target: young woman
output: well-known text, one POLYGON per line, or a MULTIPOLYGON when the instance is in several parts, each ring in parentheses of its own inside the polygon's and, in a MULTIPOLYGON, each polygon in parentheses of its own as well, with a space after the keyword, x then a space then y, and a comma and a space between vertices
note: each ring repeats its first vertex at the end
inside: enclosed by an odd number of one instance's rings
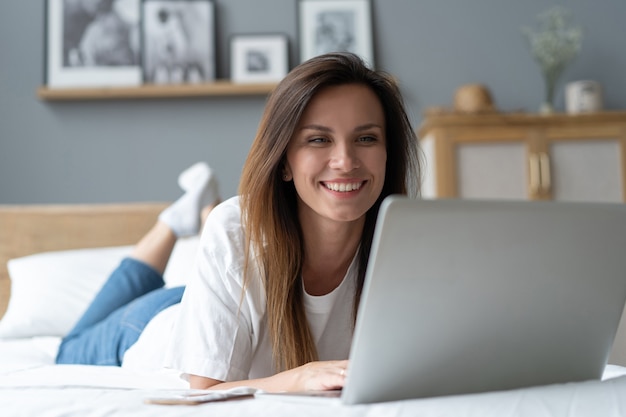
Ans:
POLYGON ((196 269, 183 295, 180 314, 167 355, 167 366, 182 371, 188 376, 191 388, 225 389, 237 386, 251 386, 270 391, 291 391, 343 387, 352 333, 379 206, 383 199, 390 194, 417 193, 419 174, 416 137, 408 119, 399 90, 393 80, 385 74, 368 69, 357 56, 346 53, 332 53, 313 58, 292 70, 279 84, 270 97, 242 173, 239 194, 216 207, 209 216, 204 227, 196 269))

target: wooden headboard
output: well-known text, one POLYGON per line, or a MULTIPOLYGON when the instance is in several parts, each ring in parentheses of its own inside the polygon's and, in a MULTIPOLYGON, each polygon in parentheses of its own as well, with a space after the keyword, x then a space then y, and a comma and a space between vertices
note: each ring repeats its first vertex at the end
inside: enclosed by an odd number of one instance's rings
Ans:
POLYGON ((46 251, 135 244, 155 222, 159 213, 170 203, 122 203, 116 204, 61 205, 0 205, 0 318, 5 314, 10 294, 10 282, 7 269, 7 261, 13 258, 46 251))

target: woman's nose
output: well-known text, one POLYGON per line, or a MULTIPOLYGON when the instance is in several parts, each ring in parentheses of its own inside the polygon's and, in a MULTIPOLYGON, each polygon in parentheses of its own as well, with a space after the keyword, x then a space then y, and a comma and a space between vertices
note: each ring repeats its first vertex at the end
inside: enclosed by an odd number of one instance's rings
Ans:
POLYGON ((333 148, 331 157, 330 168, 337 169, 348 172, 358 167, 359 163, 357 153, 355 147, 350 144, 345 144, 337 143, 333 148))

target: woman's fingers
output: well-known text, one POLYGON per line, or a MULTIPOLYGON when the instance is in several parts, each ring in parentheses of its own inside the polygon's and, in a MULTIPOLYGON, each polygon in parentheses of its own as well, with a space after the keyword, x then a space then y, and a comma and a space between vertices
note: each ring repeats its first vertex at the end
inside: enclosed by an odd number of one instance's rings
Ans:
POLYGON ((300 374, 297 379, 303 382, 303 386, 298 388, 305 390, 320 390, 339 389, 343 387, 347 373, 348 361, 344 360, 342 361, 335 361, 313 362, 292 370, 300 374))

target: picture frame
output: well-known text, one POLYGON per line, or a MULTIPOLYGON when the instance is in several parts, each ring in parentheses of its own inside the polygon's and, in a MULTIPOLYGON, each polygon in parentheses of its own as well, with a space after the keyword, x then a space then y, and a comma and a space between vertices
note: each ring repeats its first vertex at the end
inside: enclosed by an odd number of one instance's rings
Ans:
POLYGON ((236 83, 270 83, 280 81, 287 73, 289 68, 288 55, 288 37, 284 34, 238 34, 231 37, 230 45, 231 69, 231 82, 236 83))
POLYGON ((141 57, 142 79, 145 84, 186 84, 211 82, 216 79, 215 5, 213 0, 141 0, 141 57))
POLYGON ((44 83, 50 88, 62 88, 134 86, 141 84, 141 72, 138 36, 140 0, 117 0, 96 3, 83 0, 66 1, 62 0, 45 0, 45 60, 44 83))
POLYGON ((298 14, 300 57, 301 63, 315 56, 330 52, 352 52, 360 56, 369 67, 374 67, 373 32, 370 0, 299 0, 298 7, 298 14))

